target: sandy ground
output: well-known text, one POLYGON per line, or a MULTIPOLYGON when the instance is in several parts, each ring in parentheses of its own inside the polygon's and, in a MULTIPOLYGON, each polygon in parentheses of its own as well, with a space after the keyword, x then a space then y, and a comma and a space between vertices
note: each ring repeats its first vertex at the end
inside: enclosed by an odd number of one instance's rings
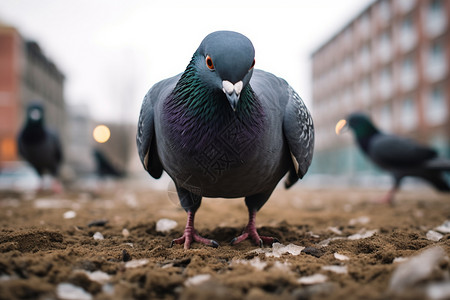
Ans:
POLYGON ((394 206, 382 205, 373 202, 385 192, 355 189, 311 190, 305 189, 299 184, 292 190, 277 189, 256 217, 259 234, 277 237, 282 245, 260 248, 247 241, 232 247, 228 242, 241 232, 247 221, 247 213, 243 199, 205 199, 196 217, 196 227, 201 235, 216 240, 221 246, 216 249, 195 243, 189 251, 177 245, 169 249, 171 240, 182 235, 186 218, 185 212, 181 209, 173 192, 137 188, 124 182, 113 182, 92 192, 68 191, 62 194, 2 192, 0 196, 0 299, 300 299, 445 299, 450 296, 450 234, 444 232, 433 240, 426 234, 450 219, 450 196, 427 190, 404 191, 400 193, 394 206), (157 231, 157 223, 162 217, 178 222, 174 229, 166 232, 157 231), (415 260, 424 260, 421 264, 402 271, 402 267, 415 260), (99 232, 105 239, 95 239, 99 232))

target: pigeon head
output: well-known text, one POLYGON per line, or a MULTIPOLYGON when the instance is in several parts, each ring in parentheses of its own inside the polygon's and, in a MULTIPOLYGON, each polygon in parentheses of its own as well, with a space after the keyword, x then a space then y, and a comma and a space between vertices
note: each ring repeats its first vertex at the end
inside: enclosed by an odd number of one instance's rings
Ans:
POLYGON ((250 40, 240 33, 229 31, 217 31, 206 36, 195 53, 193 58, 196 69, 197 75, 203 83, 211 90, 223 92, 228 100, 233 110, 236 110, 237 105, 243 90, 248 84, 251 78, 255 61, 255 50, 250 40))
POLYGON ((43 125, 44 121, 44 110, 43 106, 39 103, 32 103, 28 105, 27 110, 27 123, 31 125, 43 125))
POLYGON ((371 136, 379 132, 379 131, 373 124, 370 119, 366 114, 357 112, 359 113, 353 113, 348 116, 347 119, 339 121, 336 126, 336 133, 339 134, 341 130, 347 127, 353 130, 354 134, 355 134, 356 138, 366 138, 371 136))

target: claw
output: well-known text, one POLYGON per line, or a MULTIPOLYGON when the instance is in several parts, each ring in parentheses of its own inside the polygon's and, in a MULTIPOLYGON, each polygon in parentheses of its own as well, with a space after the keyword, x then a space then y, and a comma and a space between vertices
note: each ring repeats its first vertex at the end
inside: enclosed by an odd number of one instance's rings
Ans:
POLYGON ((211 246, 214 248, 218 248, 219 246, 219 245, 216 241, 212 240, 209 242, 211 242, 211 246))

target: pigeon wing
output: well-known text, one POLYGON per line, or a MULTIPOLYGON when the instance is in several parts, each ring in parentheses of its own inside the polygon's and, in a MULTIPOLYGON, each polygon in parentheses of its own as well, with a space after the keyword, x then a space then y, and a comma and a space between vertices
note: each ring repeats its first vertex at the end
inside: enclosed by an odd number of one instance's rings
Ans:
POLYGON ((283 123, 284 134, 287 140, 298 177, 301 178, 305 175, 312 161, 314 146, 314 130, 313 121, 309 111, 300 97, 293 89, 292 87, 288 85, 288 101, 286 107, 283 123))
POLYGON ((368 155, 375 161, 386 166, 397 167, 410 167, 420 165, 431 159, 436 157, 437 155, 436 151, 431 148, 418 144, 412 140, 392 135, 381 134, 375 137, 374 137, 370 144, 368 155))

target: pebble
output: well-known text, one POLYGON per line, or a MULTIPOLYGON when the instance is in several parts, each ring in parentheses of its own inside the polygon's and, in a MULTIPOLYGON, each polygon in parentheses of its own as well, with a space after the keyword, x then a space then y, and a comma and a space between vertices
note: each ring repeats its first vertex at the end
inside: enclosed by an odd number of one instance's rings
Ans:
POLYGON ((304 253, 318 258, 320 257, 324 254, 323 253, 320 249, 313 247, 307 247, 301 251, 304 253))
POLYGON ((348 236, 348 239, 351 240, 356 240, 368 238, 372 236, 379 231, 377 229, 371 230, 361 229, 358 233, 348 236))
POLYGON ((298 283, 308 285, 316 284, 326 282, 328 278, 328 277, 322 274, 316 274, 309 276, 305 276, 298 279, 298 283))
POLYGON ((441 233, 431 230, 429 230, 426 234, 427 239, 433 241, 440 241, 438 240, 442 239, 443 235, 441 233))
POLYGON ((130 254, 124 249, 122 252, 122 261, 127 262, 131 260, 132 259, 130 254))
POLYGON ((129 234, 130 236, 130 231, 129 233, 128 229, 124 228, 122 231, 122 235, 126 238, 128 238, 129 234))
POLYGON ((334 233, 338 235, 342 235, 342 232, 339 228, 335 227, 330 227, 332 226, 328 227, 328 231, 329 230, 334 233))
POLYGON ((349 260, 349 257, 345 255, 340 254, 336 252, 335 254, 334 252, 334 257, 339 260, 344 261, 349 260))
POLYGON ((88 227, 99 226, 105 226, 108 222, 108 220, 97 220, 90 222, 88 225, 88 227))
POLYGON ((244 260, 240 259, 234 260, 232 261, 232 265, 235 264, 242 264, 249 265, 253 267, 257 270, 262 271, 267 266, 267 262, 263 261, 261 261, 259 257, 255 257, 249 260, 244 260))
POLYGON ((433 283, 427 286, 426 292, 428 297, 429 298, 433 300, 441 300, 450 299, 450 281, 446 281, 437 283, 433 283))
POLYGON ((435 228, 436 231, 446 234, 446 233, 450 233, 450 220, 446 220, 443 224, 435 228))
POLYGON ((363 216, 356 218, 352 219, 349 221, 349 225, 353 226, 359 224, 366 224, 370 222, 370 218, 367 216, 363 216))
POLYGON ((95 281, 101 283, 101 284, 106 283, 111 279, 111 276, 108 274, 102 271, 98 270, 93 272, 82 270, 83 274, 84 272, 90 280, 95 281))
POLYGON ((64 219, 71 219, 76 217, 76 212, 72 210, 68 211, 66 211, 63 215, 64 219))
POLYGON ((347 274, 348 272, 347 266, 331 265, 325 265, 327 266, 322 266, 322 270, 329 271, 339 274, 347 274))
POLYGON ((209 280, 211 277, 211 275, 209 274, 200 274, 189 278, 185 281, 185 285, 188 286, 193 286, 198 285, 204 282, 209 280))
POLYGON ((89 300, 93 299, 92 295, 87 292, 82 288, 69 283, 59 283, 57 287, 57 295, 58 299, 67 300, 89 300))
POLYGON ((177 226, 177 222, 176 221, 164 218, 159 220, 158 220, 156 224, 156 231, 161 232, 168 232, 173 229, 177 226))
POLYGON ((438 246, 436 247, 430 248, 417 255, 410 258, 405 262, 399 265, 394 271, 390 280, 390 290, 397 292, 401 292, 413 287, 418 283, 426 279, 431 276, 433 272, 446 257, 446 253, 444 249, 438 246))
POLYGON ((99 232, 96 232, 93 236, 94 240, 103 240, 104 238, 103 234, 99 232))
POLYGON ((140 259, 138 260, 132 260, 125 263, 125 268, 135 268, 143 266, 149 263, 149 260, 147 259, 140 259))

